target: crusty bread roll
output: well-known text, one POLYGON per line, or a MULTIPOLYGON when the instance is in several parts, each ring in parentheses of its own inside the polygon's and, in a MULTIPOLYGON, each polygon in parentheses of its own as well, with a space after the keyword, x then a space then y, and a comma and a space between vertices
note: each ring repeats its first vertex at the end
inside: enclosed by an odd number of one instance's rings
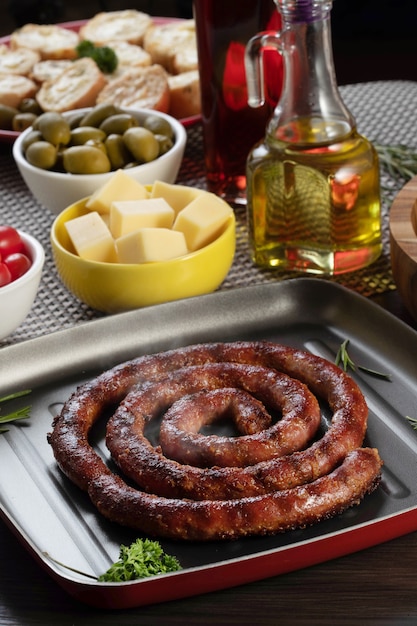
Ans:
POLYGON ((46 60, 40 61, 34 65, 30 74, 30 78, 36 82, 41 84, 47 81, 55 81, 61 73, 70 66, 72 65, 73 61, 66 59, 60 59, 54 60, 50 59, 46 60))
POLYGON ((54 80, 43 83, 38 92, 36 97, 39 104, 44 111, 51 111, 62 112, 78 108, 94 106, 96 102, 97 96, 106 84, 106 79, 94 61, 88 57, 83 57, 75 61, 54 80))
POLYGON ((108 12, 101 12, 97 14, 81 27, 79 33, 81 38, 92 42, 97 45, 106 45, 111 41, 125 41, 132 44, 141 45, 146 31, 152 23, 152 19, 148 14, 131 9, 108 12))
POLYGON ((153 109, 165 112, 169 112, 170 92, 168 82, 168 76, 164 68, 159 65, 150 65, 152 66, 141 68, 135 68, 125 73, 119 78, 109 82, 98 95, 97 99, 97 103, 112 103, 117 106, 124 108, 146 108, 153 109))
POLYGON ((39 53, 42 59, 59 59, 64 58, 69 59, 73 59, 77 57, 76 48, 79 42, 79 36, 76 32, 57 25, 41 25, 29 23, 18 29, 13 32, 10 37, 10 45, 11 49, 24 48, 28 48, 39 53))
POLYGON ((197 48, 196 43, 195 23, 194 20, 185 20, 183 21, 177 21, 160 24, 155 23, 146 31, 143 43, 143 47, 151 56, 154 63, 160 64, 167 69, 168 73, 175 74, 180 73, 198 68, 197 48))
POLYGON ((27 48, 23 48, 12 50, 4 44, 0 44, 0 73, 8 73, 21 75, 25 76, 29 75, 34 65, 40 60, 40 56, 38 52, 31 50, 27 48))
POLYGON ((201 114, 201 97, 199 75, 198 70, 191 71, 169 76, 168 81, 170 92, 170 108, 169 113, 174 117, 179 119, 193 116, 201 114))
POLYGON ((38 87, 32 80, 27 77, 15 74, 5 73, 0 73, 0 103, 9 106, 19 108, 22 101, 26 98, 30 98, 34 97, 37 91, 38 87))

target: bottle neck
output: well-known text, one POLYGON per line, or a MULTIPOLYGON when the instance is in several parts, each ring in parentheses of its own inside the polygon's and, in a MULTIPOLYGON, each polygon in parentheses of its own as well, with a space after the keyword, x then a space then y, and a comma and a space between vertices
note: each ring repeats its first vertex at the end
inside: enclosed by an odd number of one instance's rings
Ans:
POLYGON ((268 128, 268 134, 278 140, 293 143, 323 143, 334 142, 351 133, 355 126, 355 121, 341 99, 337 85, 333 59, 331 36, 330 16, 331 0, 275 0, 284 20, 282 30, 284 65, 284 82, 281 97, 268 128))

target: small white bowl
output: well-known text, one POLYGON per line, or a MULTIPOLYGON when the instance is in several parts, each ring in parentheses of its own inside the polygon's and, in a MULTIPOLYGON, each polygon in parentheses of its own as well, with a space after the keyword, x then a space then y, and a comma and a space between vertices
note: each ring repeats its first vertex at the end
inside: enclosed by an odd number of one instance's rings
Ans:
POLYGON ((30 258, 32 262, 31 267, 20 277, 7 285, 0 287, 0 340, 8 336, 21 325, 28 315, 36 297, 42 273, 45 257, 44 250, 42 246, 34 237, 19 230, 20 235, 25 247, 25 252, 30 258))
MULTIPOLYGON (((115 171, 102 174, 73 174, 50 171, 32 166, 23 155, 22 144, 32 128, 29 128, 21 133, 13 145, 13 156, 20 172, 26 184, 37 200, 56 215, 69 206, 81 199, 91 195, 113 175, 115 171)), ((142 184, 153 184, 156 179, 173 184, 176 180, 183 156, 187 139, 186 131, 182 123, 170 116, 161 112, 152 110, 136 110, 124 109, 124 111, 133 114, 140 121, 144 120, 150 114, 167 119, 174 131, 175 137, 175 144, 170 150, 153 161, 129 168, 127 174, 142 184)), ((74 116, 74 110, 63 114, 64 118, 74 116)), ((77 112, 89 112, 90 108, 77 110, 77 112)))

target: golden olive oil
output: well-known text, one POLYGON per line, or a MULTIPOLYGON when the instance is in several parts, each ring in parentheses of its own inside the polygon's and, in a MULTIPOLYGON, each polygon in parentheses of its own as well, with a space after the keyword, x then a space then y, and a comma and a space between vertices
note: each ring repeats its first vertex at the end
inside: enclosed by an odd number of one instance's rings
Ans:
POLYGON ((254 262, 262 267, 329 275, 355 270, 373 262, 381 253, 380 199, 379 190, 379 170, 377 154, 368 140, 341 122, 330 122, 319 118, 307 117, 298 119, 277 129, 251 151, 247 164, 248 221, 254 262))

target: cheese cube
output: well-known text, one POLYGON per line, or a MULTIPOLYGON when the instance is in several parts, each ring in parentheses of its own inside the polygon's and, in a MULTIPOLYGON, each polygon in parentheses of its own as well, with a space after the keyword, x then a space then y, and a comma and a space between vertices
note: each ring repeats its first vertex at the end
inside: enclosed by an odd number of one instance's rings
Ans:
POLYGON ((114 238, 118 238, 129 233, 144 227, 150 227, 171 228, 174 220, 175 215, 174 211, 163 198, 149 198, 151 199, 124 201, 117 201, 112 203, 110 214, 110 230, 114 238))
POLYGON ((189 187, 181 185, 170 184, 163 181, 158 180, 154 182, 151 193, 151 198, 160 197, 165 199, 174 210, 176 214, 198 196, 205 193, 203 190, 196 188, 189 187))
POLYGON ((115 201, 143 199, 149 196, 148 192, 145 186, 136 181, 122 170, 117 170, 111 178, 107 182, 94 192, 87 202, 86 207, 90 210, 105 214, 110 212, 111 204, 115 201))
POLYGON ((163 261, 182 256, 188 253, 185 238, 183 233, 163 228, 144 228, 117 239, 116 244, 119 262, 124 263, 143 263, 148 262, 163 261))
POLYGON ((72 243, 78 255, 83 258, 89 260, 103 262, 116 262, 116 256, 115 243, 108 228, 105 223, 97 212, 91 212, 84 215, 69 220, 65 223, 65 227, 72 243))
POLYGON ((207 245, 216 239, 232 213, 232 208, 219 198, 213 194, 204 194, 206 195, 197 197, 181 211, 178 214, 173 226, 173 230, 183 232, 186 238, 187 246, 190 251, 194 251, 207 245))

